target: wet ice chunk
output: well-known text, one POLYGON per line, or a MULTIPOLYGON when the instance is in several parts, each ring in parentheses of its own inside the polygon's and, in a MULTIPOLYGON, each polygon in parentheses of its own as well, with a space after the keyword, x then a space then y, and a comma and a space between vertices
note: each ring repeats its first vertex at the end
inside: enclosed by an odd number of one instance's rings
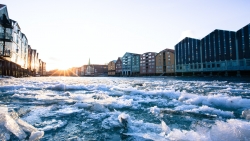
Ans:
POLYGON ((111 115, 111 116, 107 118, 102 121, 102 127, 105 129, 111 129, 117 127, 121 127, 121 125, 117 118, 117 114, 113 114, 115 115, 111 115))
POLYGON ((10 134, 8 130, 4 127, 0 125, 0 140, 2 141, 6 141, 10 139, 10 134))
POLYGON ((44 131, 35 131, 33 132, 32 132, 29 138, 29 141, 36 141, 41 138, 43 137, 44 133, 44 131))
POLYGON ((37 129, 33 126, 24 121, 20 119, 17 119, 17 123, 18 123, 21 128, 22 126, 22 129, 26 132, 32 133, 33 132, 37 131, 37 129))
POLYGON ((158 115, 160 114, 160 108, 159 108, 156 106, 150 108, 150 112, 153 114, 158 115))
POLYGON ((57 111, 55 112, 59 115, 69 115, 74 113, 78 113, 82 111, 82 109, 80 109, 73 107, 65 107, 67 108, 60 109, 57 111))
POLYGON ((168 134, 170 132, 170 128, 168 127, 164 121, 161 121, 162 131, 166 134, 168 134))
POLYGON ((248 120, 250 120, 250 109, 246 110, 245 109, 242 113, 242 117, 248 120))
POLYGON ((41 125, 45 125, 45 127, 39 129, 43 131, 48 131, 53 129, 56 130, 58 128, 60 128, 66 125, 67 123, 67 121, 63 121, 59 120, 57 121, 53 119, 52 121, 46 121, 42 123, 41 124, 41 125))
POLYGON ((79 108, 89 108, 91 105, 87 103, 83 103, 80 102, 76 103, 73 105, 79 108))
POLYGON ((104 108, 106 107, 100 104, 96 103, 92 105, 90 109, 93 111, 100 112, 107 112, 110 111, 106 108, 104 108))
POLYGON ((119 121, 122 125, 123 126, 126 128, 129 126, 130 122, 130 116, 127 114, 123 113, 119 115, 118 118, 119 121))
POLYGON ((0 113, 2 113, 5 114, 3 113, 7 114, 8 112, 8 108, 4 106, 1 106, 0 109, 0 113))
POLYGON ((213 125, 211 129, 210 134, 212 140, 225 140, 229 141, 244 140, 250 140, 250 123, 248 122, 235 119, 231 119, 226 122, 221 121, 217 121, 215 125, 213 125))
POLYGON ((27 135, 25 133, 18 125, 15 120, 11 117, 9 115, 0 113, 0 122, 3 122, 1 123, 0 124, 4 124, 4 127, 11 132, 21 140, 22 139, 26 138, 27 135))

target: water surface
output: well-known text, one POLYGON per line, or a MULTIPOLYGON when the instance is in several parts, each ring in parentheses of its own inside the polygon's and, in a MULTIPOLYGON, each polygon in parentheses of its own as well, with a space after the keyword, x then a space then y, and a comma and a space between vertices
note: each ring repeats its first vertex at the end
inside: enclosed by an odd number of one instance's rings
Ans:
MULTIPOLYGON (((148 77, 144 78, 140 77, 129 78, 101 77, 34 77, 32 78, 22 78, 0 79, 0 105, 3 107, 7 106, 8 114, 16 113, 17 117, 21 119, 41 131, 44 131, 44 136, 40 139, 41 141, 64 140, 125 140, 123 141, 144 140, 200 140, 204 141, 217 140, 250 140, 250 125, 249 121, 250 117, 250 81, 246 78, 211 78, 165 77, 160 78, 154 77, 148 77)), ((19 140, 12 132, 5 129, 0 120, 0 140, 19 140)))

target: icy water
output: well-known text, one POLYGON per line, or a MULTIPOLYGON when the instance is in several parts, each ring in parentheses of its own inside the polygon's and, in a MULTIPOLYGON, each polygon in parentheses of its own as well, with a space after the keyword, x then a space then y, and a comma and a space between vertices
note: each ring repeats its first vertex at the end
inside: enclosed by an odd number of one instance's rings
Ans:
POLYGON ((188 78, 176 77, 154 78, 112 78, 58 77, 36 77, 34 78, 20 78, 0 79, 0 140, 35 140, 40 138, 41 141, 79 141, 83 140, 100 141, 118 140, 131 141, 149 141, 153 140, 158 141, 164 140, 177 141, 181 140, 202 141, 250 141, 250 80, 241 78, 225 80, 214 78, 188 78))

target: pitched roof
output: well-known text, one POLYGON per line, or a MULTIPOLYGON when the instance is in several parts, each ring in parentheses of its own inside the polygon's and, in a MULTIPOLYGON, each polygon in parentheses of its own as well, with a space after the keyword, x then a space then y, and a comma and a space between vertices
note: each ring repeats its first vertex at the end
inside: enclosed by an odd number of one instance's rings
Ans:
POLYGON ((7 5, 0 4, 0 9, 6 6, 7 5))

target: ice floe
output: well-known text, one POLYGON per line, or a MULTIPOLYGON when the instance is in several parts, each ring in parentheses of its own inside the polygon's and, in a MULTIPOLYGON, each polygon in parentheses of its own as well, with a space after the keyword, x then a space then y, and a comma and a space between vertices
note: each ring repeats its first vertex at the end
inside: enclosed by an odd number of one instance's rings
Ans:
POLYGON ((21 140, 48 140, 51 138, 59 140, 110 140, 114 139, 135 140, 201 140, 207 141, 218 140, 249 140, 250 99, 250 83, 242 83, 223 81, 195 81, 158 78, 112 78, 50 77, 42 78, 37 78, 1 79, 0 86, 0 103, 8 106, 0 109, 0 140, 12 140, 13 138, 21 140))
POLYGON ((6 107, 0 107, 0 127, 1 131, 0 136, 0 140, 9 140, 10 138, 10 133, 14 134, 19 140, 23 140, 24 139, 30 134, 31 134, 29 138, 30 141, 34 141, 41 138, 43 135, 43 131, 40 131, 31 125, 17 117, 12 118, 8 113, 8 108, 6 107), (34 133, 39 134, 39 136, 35 135, 32 134, 34 133))

